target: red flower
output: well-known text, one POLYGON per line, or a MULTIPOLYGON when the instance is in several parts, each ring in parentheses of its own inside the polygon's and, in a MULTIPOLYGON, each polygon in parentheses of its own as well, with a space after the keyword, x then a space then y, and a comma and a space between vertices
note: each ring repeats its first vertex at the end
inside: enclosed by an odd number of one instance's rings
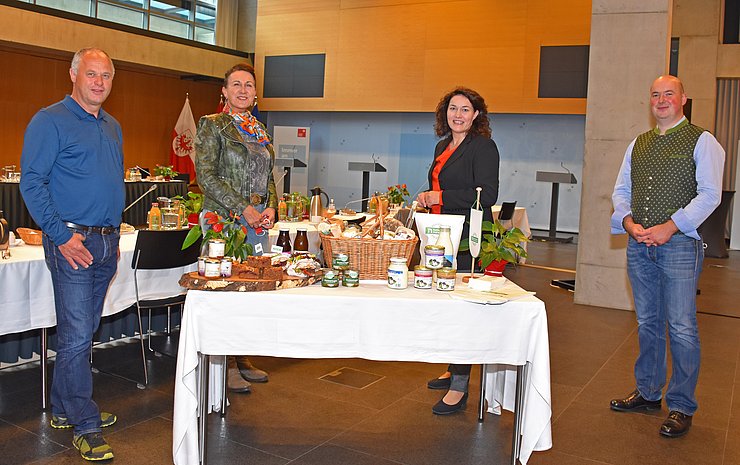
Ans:
POLYGON ((216 223, 214 224, 213 225, 213 230, 218 233, 220 233, 223 229, 223 223, 216 223))
POLYGON ((241 228, 244 234, 247 235, 248 231, 247 233, 247 228, 243 225, 242 224, 241 228))
POLYGON ((407 185, 405 183, 400 186, 404 189, 407 189, 407 185))
POLYGON ((207 220, 207 224, 212 225, 213 225, 219 222, 219 216, 214 212, 208 212, 204 215, 207 220))
POLYGON ((199 217, 198 213, 193 213, 189 214, 187 219, 189 223, 196 224, 198 223, 199 217))

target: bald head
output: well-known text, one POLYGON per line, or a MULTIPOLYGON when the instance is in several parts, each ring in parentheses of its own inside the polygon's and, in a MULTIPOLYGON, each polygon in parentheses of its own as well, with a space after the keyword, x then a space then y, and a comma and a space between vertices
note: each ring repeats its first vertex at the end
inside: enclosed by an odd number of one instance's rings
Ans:
POLYGON ((661 133, 674 126, 683 118, 683 106, 687 100, 681 80, 674 76, 665 75, 657 78, 653 83, 650 90, 650 101, 651 111, 656 120, 659 129, 661 133))

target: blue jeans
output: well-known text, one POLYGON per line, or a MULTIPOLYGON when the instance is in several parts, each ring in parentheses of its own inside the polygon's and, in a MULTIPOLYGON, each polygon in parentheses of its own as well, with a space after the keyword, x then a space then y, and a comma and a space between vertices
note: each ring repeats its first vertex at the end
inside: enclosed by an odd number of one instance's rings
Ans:
POLYGON ((627 250, 627 268, 635 302, 640 352, 634 367, 637 388, 646 400, 659 400, 667 379, 666 327, 670 338, 670 347, 672 359, 672 376, 665 395, 668 408, 692 416, 697 408, 695 393, 700 364, 700 345, 696 317, 696 291, 704 255, 702 242, 679 233, 674 235, 665 245, 649 247, 636 241, 630 237, 627 250))
POLYGON ((120 234, 103 235, 91 233, 82 233, 86 238, 84 244, 93 256, 93 264, 87 268, 80 266, 75 271, 63 256, 56 245, 44 234, 43 241, 46 263, 51 273, 54 291, 57 325, 57 352, 52 385, 51 397, 52 415, 66 417, 77 435, 100 431, 100 415, 97 404, 92 400, 93 387, 90 360, 93 336, 99 324, 108 287, 117 269, 117 257, 120 234))

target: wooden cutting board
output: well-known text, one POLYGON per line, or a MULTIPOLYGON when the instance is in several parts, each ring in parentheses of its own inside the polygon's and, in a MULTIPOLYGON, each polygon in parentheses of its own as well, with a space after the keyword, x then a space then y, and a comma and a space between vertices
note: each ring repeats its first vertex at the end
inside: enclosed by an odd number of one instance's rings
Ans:
POLYGON ((199 275, 197 271, 183 274, 179 282, 181 286, 188 289, 199 290, 227 291, 248 292, 268 291, 304 287, 312 284, 321 280, 321 275, 304 278, 300 278, 289 276, 284 273, 282 281, 258 279, 250 279, 234 277, 226 278, 206 278, 199 275))

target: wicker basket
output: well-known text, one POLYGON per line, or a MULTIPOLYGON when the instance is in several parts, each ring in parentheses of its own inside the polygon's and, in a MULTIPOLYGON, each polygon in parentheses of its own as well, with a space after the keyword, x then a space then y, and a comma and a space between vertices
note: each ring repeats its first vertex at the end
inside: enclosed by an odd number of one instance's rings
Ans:
POLYGON ((17 228, 16 231, 25 244, 32 245, 42 245, 42 233, 41 231, 28 228, 17 228))
POLYGON ((387 280, 387 271, 391 257, 405 257, 409 264, 418 243, 418 238, 403 240, 380 240, 369 238, 355 239, 341 238, 320 234, 325 262, 330 266, 333 254, 338 253, 348 253, 350 268, 358 270, 361 279, 387 280))

